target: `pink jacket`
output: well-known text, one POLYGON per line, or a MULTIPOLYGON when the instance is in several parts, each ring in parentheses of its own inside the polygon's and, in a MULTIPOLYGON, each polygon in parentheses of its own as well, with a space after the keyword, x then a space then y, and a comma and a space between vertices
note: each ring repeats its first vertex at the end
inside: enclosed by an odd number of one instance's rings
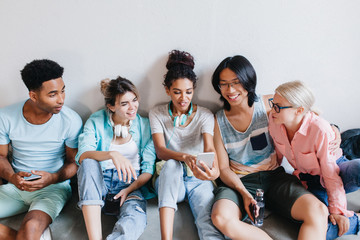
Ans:
POLYGON ((347 202, 342 180, 339 174, 339 168, 335 161, 342 156, 342 151, 340 148, 335 151, 335 154, 330 154, 329 147, 329 142, 335 139, 335 134, 328 122, 310 111, 304 116, 303 121, 299 129, 295 134, 291 144, 288 139, 286 130, 284 125, 275 124, 270 113, 269 120, 269 131, 273 139, 278 158, 281 161, 284 155, 295 170, 293 174, 299 177, 299 173, 307 173, 320 176, 322 186, 326 189, 328 196, 328 200, 329 204, 328 208, 330 213, 337 214, 342 214, 348 217, 352 216, 353 212, 347 210, 347 202))

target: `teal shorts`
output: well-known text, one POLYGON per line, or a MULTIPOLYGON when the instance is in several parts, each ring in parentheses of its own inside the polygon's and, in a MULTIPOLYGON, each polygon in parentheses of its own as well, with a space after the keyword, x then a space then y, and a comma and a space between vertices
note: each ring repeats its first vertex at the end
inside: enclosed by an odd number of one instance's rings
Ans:
POLYGON ((22 191, 18 189, 15 185, 8 183, 9 184, 0 185, 0 218, 4 218, 16 215, 27 211, 38 210, 42 211, 49 215, 52 219, 54 221, 61 211, 65 204, 71 197, 71 188, 68 180, 60 183, 50 185, 42 189, 32 192, 22 191))
MULTIPOLYGON (((311 193, 305 189, 297 177, 293 175, 286 173, 282 167, 278 167, 277 169, 270 171, 261 171, 247 175, 241 178, 242 183, 249 192, 254 197, 257 189, 259 188, 264 190, 265 207, 287 218, 292 219, 291 214, 291 209, 296 200, 303 195, 311 193)), ((244 207, 242 198, 240 194, 232 189, 226 186, 221 181, 214 191, 215 197, 215 201, 222 199, 227 199, 233 201, 241 210, 243 221, 247 216, 247 214, 244 207)))

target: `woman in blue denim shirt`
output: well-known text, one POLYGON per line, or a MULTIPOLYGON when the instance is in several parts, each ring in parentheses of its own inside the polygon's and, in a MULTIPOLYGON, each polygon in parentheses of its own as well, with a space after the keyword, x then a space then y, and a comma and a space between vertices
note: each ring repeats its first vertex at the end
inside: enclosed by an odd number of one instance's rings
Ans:
POLYGON ((129 80, 119 77, 110 81, 105 80, 101 81, 101 90, 105 97, 106 108, 92 114, 85 124, 83 132, 79 137, 79 148, 76 160, 80 166, 78 172, 79 198, 78 206, 82 209, 89 239, 102 239, 101 216, 101 209, 104 205, 103 199, 107 199, 104 213, 110 210, 106 208, 112 203, 120 207, 120 211, 112 214, 119 216, 112 233, 106 239, 138 239, 146 227, 146 199, 152 197, 144 186, 151 178, 153 173, 156 155, 151 135, 149 120, 137 114, 139 104, 138 99, 138 93, 135 87, 129 80))

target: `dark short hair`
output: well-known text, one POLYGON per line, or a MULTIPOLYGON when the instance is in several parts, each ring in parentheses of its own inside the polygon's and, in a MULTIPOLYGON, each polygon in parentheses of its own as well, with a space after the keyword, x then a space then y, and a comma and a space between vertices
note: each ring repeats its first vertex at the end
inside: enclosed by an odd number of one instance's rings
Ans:
POLYGON ((225 58, 218 66, 213 74, 212 79, 212 83, 214 90, 220 94, 220 99, 224 104, 224 110, 230 110, 230 105, 227 101, 221 94, 219 87, 220 78, 220 74, 224 69, 228 68, 235 73, 242 86, 248 93, 248 106, 251 107, 256 100, 257 102, 257 96, 255 92, 257 81, 256 74, 255 70, 249 61, 244 57, 240 55, 235 55, 237 56, 229 57, 225 58))
POLYGON ((25 65, 25 66, 21 72, 22 79, 29 91, 32 90, 37 90, 41 88, 43 82, 55 79, 62 77, 64 69, 63 67, 62 67, 57 63, 51 60, 45 59, 41 59, 43 60, 35 60, 25 65))
POLYGON ((171 87, 172 83, 176 80, 180 78, 185 78, 189 79, 193 84, 194 89, 196 86, 197 77, 193 70, 195 65, 193 56, 189 53, 184 51, 174 50, 173 50, 169 53, 169 57, 167 62, 166 67, 168 71, 165 75, 163 85, 169 88, 171 87))
POLYGON ((116 101, 116 97, 120 94, 121 95, 127 93, 125 92, 130 92, 134 93, 137 98, 139 98, 139 95, 137 90, 134 84, 129 80, 120 76, 115 79, 109 80, 111 79, 106 79, 101 81, 101 91, 104 96, 105 100, 105 105, 107 108, 107 104, 114 106, 116 101))

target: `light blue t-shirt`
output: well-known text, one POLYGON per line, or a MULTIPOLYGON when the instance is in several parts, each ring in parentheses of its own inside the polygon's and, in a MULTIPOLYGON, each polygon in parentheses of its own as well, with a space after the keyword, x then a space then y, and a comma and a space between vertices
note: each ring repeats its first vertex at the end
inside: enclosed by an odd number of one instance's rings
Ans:
POLYGON ((23 115, 23 107, 26 101, 22 102, 0 109, 0 145, 5 145, 10 143, 12 148, 12 165, 15 172, 23 171, 28 172, 32 170, 46 171, 52 173, 56 172, 63 166, 65 158, 65 145, 71 148, 78 148, 78 136, 82 127, 82 120, 76 112, 65 106, 62 109, 58 114, 54 114, 46 123, 39 125, 35 125, 28 122, 23 115))

